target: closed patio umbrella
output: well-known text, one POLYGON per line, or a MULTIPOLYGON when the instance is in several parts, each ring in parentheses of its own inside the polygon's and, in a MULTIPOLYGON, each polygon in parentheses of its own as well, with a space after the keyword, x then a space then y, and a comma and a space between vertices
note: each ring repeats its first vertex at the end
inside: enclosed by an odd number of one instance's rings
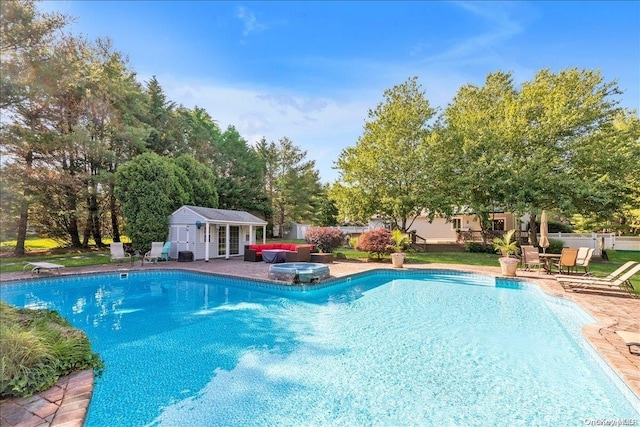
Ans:
POLYGON ((542 247, 544 253, 546 252, 546 248, 549 246, 548 231, 548 224, 547 215, 545 211, 543 210, 541 215, 540 236, 539 246, 542 247))

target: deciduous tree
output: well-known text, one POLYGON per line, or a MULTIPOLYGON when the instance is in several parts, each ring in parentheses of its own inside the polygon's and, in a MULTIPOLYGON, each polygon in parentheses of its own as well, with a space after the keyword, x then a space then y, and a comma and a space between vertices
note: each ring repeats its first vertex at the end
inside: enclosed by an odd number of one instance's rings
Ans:
POLYGON ((342 216, 353 220, 366 222, 374 215, 395 225, 405 231, 409 229, 415 218, 424 212, 433 215, 438 209, 436 201, 437 195, 434 186, 434 181, 430 179, 430 153, 425 142, 431 130, 430 123, 435 114, 415 77, 384 92, 384 100, 374 109, 369 111, 363 134, 354 146, 343 149, 336 163, 341 182, 332 188, 331 196, 336 202, 342 216))

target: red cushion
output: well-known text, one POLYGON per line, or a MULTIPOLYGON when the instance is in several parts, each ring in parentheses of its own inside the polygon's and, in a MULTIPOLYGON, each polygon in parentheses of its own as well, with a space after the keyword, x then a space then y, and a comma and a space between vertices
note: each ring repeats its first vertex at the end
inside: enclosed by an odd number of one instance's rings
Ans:
MULTIPOLYGON (((256 251, 256 254, 261 254, 262 250, 278 249, 290 251, 297 252, 299 245, 295 244, 283 243, 274 243, 270 244, 252 244, 248 245, 249 249, 256 251)), ((301 245, 304 246, 309 246, 312 251, 313 249, 313 245, 301 245)))

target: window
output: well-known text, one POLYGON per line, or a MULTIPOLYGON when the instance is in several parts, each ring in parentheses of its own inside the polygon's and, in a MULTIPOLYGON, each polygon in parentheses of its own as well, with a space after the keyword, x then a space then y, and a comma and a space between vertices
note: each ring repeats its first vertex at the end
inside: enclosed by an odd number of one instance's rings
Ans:
POLYGON ((218 229, 218 254, 221 255, 226 255, 226 226, 219 226, 218 229))
POLYGON ((503 219, 494 219, 493 222, 493 230, 505 231, 505 220, 503 219))
MULTIPOLYGON (((203 227, 199 230, 198 230, 200 237, 199 239, 200 243, 205 243, 205 239, 206 231, 205 227, 203 227)), ((211 234, 213 233, 213 229, 210 229, 210 232, 208 238, 209 243, 211 240, 211 234)))
POLYGON ((452 221, 452 227, 454 230, 459 229, 461 229, 462 221, 462 219, 460 218, 453 218, 452 221))

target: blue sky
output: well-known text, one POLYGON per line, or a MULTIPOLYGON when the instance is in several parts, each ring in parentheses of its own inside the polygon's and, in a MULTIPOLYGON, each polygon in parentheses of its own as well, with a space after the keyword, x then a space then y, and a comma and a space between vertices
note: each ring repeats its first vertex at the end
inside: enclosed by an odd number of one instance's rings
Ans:
POLYGON ((465 83, 482 85, 487 74, 498 70, 512 72, 516 83, 532 79, 536 71, 546 68, 556 71, 572 67, 600 70, 606 81, 616 80, 625 93, 619 98, 623 107, 640 110, 640 1, 534 1, 530 2, 350 1, 266 2, 196 1, 45 1, 41 6, 44 11, 55 10, 77 18, 70 30, 89 38, 110 37, 116 49, 126 54, 141 83, 156 75, 169 99, 190 108, 203 107, 223 129, 232 124, 252 144, 264 136, 271 142, 286 136, 315 160, 323 182, 331 182, 338 177, 333 165, 342 149, 356 144, 369 111, 382 101, 384 91, 416 75, 432 106, 443 109, 465 83))

